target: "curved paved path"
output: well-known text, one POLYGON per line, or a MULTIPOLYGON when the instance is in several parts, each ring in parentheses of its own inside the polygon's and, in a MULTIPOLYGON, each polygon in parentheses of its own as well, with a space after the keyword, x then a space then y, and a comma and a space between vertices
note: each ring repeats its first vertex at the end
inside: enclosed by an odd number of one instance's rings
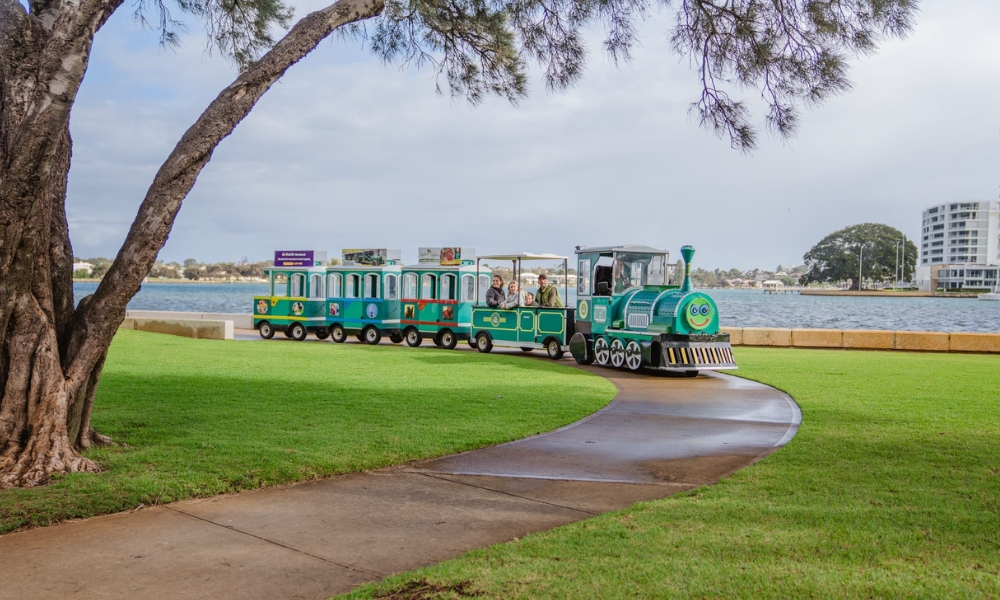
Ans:
POLYGON ((445 560, 470 550, 583 519, 595 514, 707 484, 772 452, 793 437, 801 417, 797 407, 785 394, 763 385, 716 373, 687 380, 593 368, 619 387, 617 399, 597 413, 561 430, 485 449, 373 472, 141 510, 0 536, 0 598, 324 598, 394 573, 445 560))

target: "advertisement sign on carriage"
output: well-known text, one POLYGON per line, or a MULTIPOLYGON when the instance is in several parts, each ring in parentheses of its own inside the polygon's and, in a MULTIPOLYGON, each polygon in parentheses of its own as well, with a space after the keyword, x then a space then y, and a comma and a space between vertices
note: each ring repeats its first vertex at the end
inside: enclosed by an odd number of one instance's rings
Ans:
POLYGON ((322 264, 326 259, 326 253, 309 250, 296 250, 294 251, 286 250, 284 251, 275 251, 274 262, 274 266, 285 267, 311 267, 318 264, 322 264))
POLYGON ((400 260, 400 254, 399 250, 390 250, 382 248, 378 249, 342 249, 343 262, 347 265, 352 264, 368 266, 386 266, 390 260, 394 261, 398 264, 400 260))
POLYGON ((475 254, 474 249, 468 248, 464 249, 465 254, 463 257, 463 248, 457 247, 420 247, 418 250, 418 262, 422 264, 439 264, 445 266, 456 266, 460 265, 463 258, 467 260, 473 259, 475 254))

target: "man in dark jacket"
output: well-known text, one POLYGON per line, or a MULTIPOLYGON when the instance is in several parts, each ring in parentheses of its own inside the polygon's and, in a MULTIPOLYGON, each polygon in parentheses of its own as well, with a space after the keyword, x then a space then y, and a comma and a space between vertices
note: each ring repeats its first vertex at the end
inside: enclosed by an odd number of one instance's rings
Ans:
POLYGON ((498 275, 494 275, 492 281, 492 287, 487 290, 486 297, 486 302, 487 306, 496 308, 502 306, 505 300, 505 294, 503 288, 503 279, 498 275))

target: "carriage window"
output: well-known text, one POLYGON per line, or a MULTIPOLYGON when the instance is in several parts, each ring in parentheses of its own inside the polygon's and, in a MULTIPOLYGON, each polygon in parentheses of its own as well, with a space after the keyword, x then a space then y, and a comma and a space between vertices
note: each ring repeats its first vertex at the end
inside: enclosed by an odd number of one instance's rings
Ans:
POLYGON ((360 285, 360 275, 356 274, 349 274, 346 281, 345 298, 357 298, 358 296, 360 285))
POLYGON ((477 303, 485 303, 486 294, 488 290, 491 286, 491 277, 488 273, 479 275, 478 288, 478 296, 477 303))
POLYGON ((367 274, 365 277, 365 281, 364 298, 380 298, 379 289, 379 274, 367 274))
POLYGON ((408 273, 403 275, 402 284, 402 298, 411 299, 417 299, 417 275, 414 273, 408 273))
POLYGON ((289 293, 290 297, 304 297, 305 279, 305 275, 301 273, 294 273, 290 279, 290 291, 289 293))
POLYGON ((337 298, 342 297, 342 274, 328 274, 328 285, 329 297, 337 298))
POLYGON ((441 276, 440 283, 440 292, 439 299, 446 300, 451 300, 455 299, 455 275, 451 274, 445 274, 441 276))
POLYGON ((421 292, 420 299, 435 299, 436 277, 432 274, 423 274, 421 281, 421 292))
POLYGON ((287 275, 283 273, 277 273, 273 275, 272 291, 271 296, 287 296, 287 275))
POLYGON ((578 294, 584 296, 589 296, 591 292, 590 287, 590 271, 591 259, 581 259, 578 263, 577 277, 578 279, 578 294))
POLYGON ((394 300, 398 298, 397 279, 396 275, 388 274, 385 279, 385 299, 390 300, 394 300))
POLYGON ((325 292, 323 283, 324 279, 322 275, 318 274, 313 274, 310 278, 310 298, 325 298, 325 292))
POLYGON ((462 295, 461 300, 464 302, 472 302, 475 298, 475 277, 472 275, 462 275, 462 295))

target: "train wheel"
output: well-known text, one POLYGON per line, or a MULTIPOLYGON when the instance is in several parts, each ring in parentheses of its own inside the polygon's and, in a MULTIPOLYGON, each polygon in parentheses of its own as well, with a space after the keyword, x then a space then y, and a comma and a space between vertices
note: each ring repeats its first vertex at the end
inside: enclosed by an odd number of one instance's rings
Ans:
POLYGON ((620 339, 616 338, 612 340, 610 347, 610 358, 612 366, 619 369, 624 364, 625 356, 625 352, 624 345, 620 339))
POLYGON ((315 331, 315 335, 317 339, 324 340, 329 336, 329 330, 325 328, 321 328, 315 331))
POLYGON ((634 340, 630 340, 626 345, 624 350, 625 356, 625 364, 628 369, 632 371, 639 371, 642 365, 642 351, 640 345, 634 340))
POLYGON ((259 324, 258 331, 262 339, 271 339, 274 334, 274 328, 268 321, 264 321, 259 324))
POLYGON ((398 332, 393 332, 388 336, 393 344, 400 344, 403 340, 403 335, 398 332))
POLYGON ((296 341, 302 341, 306 339, 307 335, 307 331, 305 327, 300 323, 293 323, 288 329, 290 338, 296 341))
POLYGON ((421 345, 422 339, 422 334, 415 328, 409 328, 405 334, 405 340, 408 345, 412 347, 416 347, 421 345))
POLYGON ((594 358, 599 365, 604 366, 608 366, 610 362, 610 349, 606 338, 602 337, 597 337, 594 343, 594 358))
POLYGON ((291 328, 289 325, 287 328, 286 326, 282 332, 286 338, 291 338, 291 328))
POLYGON ((381 333, 376 327, 369 325, 363 330, 362 334, 364 342, 371 345, 375 345, 379 343, 381 339, 381 333))
POLYGON ((559 340, 552 338, 554 339, 550 339, 546 345, 546 351, 550 359, 555 360, 559 360, 564 356, 564 352, 560 343, 559 340))
POLYGON ((347 334, 343 327, 339 324, 335 324, 330 327, 329 331, 330 337, 334 342, 338 343, 342 343, 346 340, 347 334))
POLYGON ((438 333, 436 342, 441 348, 449 350, 454 349, 457 344, 457 335, 449 329, 444 329, 438 333))
POLYGON ((493 345, 489 333, 485 332, 480 332, 475 339, 475 346, 478 351, 484 353, 489 353, 492 349, 493 345))

